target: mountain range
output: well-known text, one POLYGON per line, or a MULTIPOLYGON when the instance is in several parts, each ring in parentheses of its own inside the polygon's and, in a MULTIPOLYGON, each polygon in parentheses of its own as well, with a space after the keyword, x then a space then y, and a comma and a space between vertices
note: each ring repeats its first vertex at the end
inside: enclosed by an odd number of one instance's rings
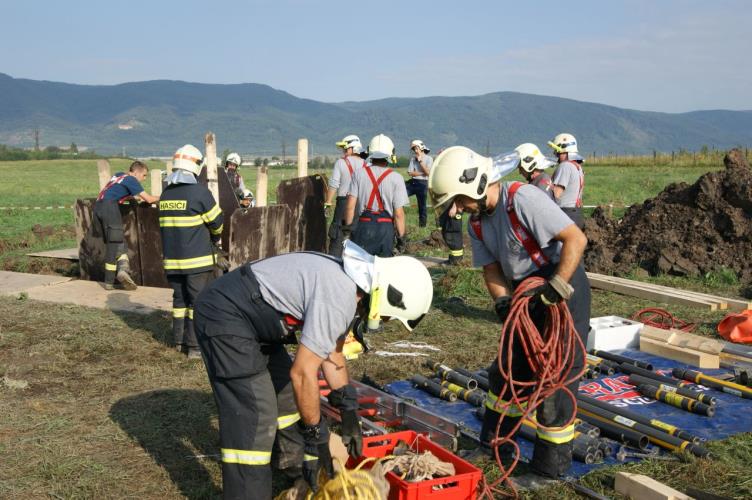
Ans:
POLYGON ((703 145, 720 149, 752 144, 752 111, 715 110, 672 113, 640 111, 569 99, 512 92, 497 92, 478 96, 456 97, 393 98, 360 102, 327 103, 301 98, 263 84, 205 84, 163 80, 107 85, 84 85, 14 78, 0 72, 0 143, 20 147, 34 146, 34 130, 39 130, 40 146, 67 146, 72 143, 104 154, 121 153, 124 148, 131 155, 168 155, 185 143, 201 144, 205 132, 214 131, 220 151, 227 148, 260 155, 280 155, 284 146, 288 155, 294 154, 298 137, 308 137, 312 154, 335 154, 334 143, 345 135, 356 132, 365 143, 376 133, 385 133, 394 140, 399 154, 407 154, 410 140, 418 137, 435 150, 459 143, 482 152, 501 153, 523 142, 534 142, 543 147, 557 132, 570 132, 578 137, 581 154, 648 153, 655 151, 699 150, 703 145))

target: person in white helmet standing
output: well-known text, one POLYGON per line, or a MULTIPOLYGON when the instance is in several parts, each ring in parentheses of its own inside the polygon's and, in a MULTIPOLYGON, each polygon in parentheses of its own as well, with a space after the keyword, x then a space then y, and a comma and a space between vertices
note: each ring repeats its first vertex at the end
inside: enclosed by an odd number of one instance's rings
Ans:
POLYGON ((202 153, 193 145, 185 145, 176 151, 173 158, 173 171, 166 179, 167 184, 159 200, 159 220, 164 259, 163 264, 167 280, 173 290, 172 324, 175 347, 190 358, 200 357, 193 324, 194 314, 194 304, 200 292, 213 277, 215 265, 226 270, 229 266, 220 249, 223 226, 223 215, 207 186, 198 183, 197 177, 201 169, 202 153))
MULTIPOLYGON (((471 240, 474 265, 482 268, 484 280, 499 320, 503 323, 509 314, 514 289, 530 275, 545 278, 545 284, 533 290, 530 314, 537 327, 542 331, 546 316, 546 307, 566 300, 578 335, 584 340, 589 330, 590 308, 590 285, 581 262, 587 239, 582 232, 545 193, 531 185, 520 182, 501 182, 503 177, 519 167, 521 159, 518 151, 491 159, 460 145, 444 150, 436 159, 428 182, 435 209, 440 212, 448 209, 450 216, 458 212, 471 213, 469 233, 471 240)), ((534 473, 521 482, 525 486, 540 484, 543 478, 556 478, 566 474, 571 464, 574 425, 565 425, 575 413, 576 407, 565 391, 559 390, 537 408, 538 429, 531 465, 534 473)), ((506 349, 489 368, 489 391, 480 435, 481 449, 490 455, 500 417, 499 406, 512 402, 512 395, 499 370, 498 361, 507 366, 511 362, 512 376, 519 381, 532 381, 530 365, 520 343, 514 341, 510 361, 506 349)), ((517 426, 523 413, 522 407, 510 406, 502 423, 499 435, 506 435, 517 426)), ((580 373, 584 365, 582 350, 577 349, 570 374, 580 373)), ((578 380, 567 387, 574 395, 578 391, 578 380)), ((503 447, 498 450, 503 458, 511 452, 503 447)))
POLYGON ((432 283, 429 272, 422 263, 409 256, 375 258, 348 240, 344 245, 342 258, 311 252, 288 253, 248 263, 214 281, 199 297, 195 308, 196 331, 218 410, 224 499, 272 499, 272 467, 291 477, 302 475, 314 492, 318 489, 319 470, 324 469, 333 477, 327 421, 321 415, 318 376, 320 370, 332 391, 328 396, 330 403, 340 411, 342 439, 353 457, 362 455, 362 439, 356 389, 350 384, 342 349, 346 332, 353 331, 360 342, 366 329, 377 330, 380 320, 398 319, 409 330, 414 329, 429 310, 432 298, 432 283), (285 348, 285 344, 298 344, 293 362, 285 348))
POLYGON ((577 225, 580 229, 584 229, 584 220, 582 212, 582 198, 584 186, 584 172, 581 165, 577 160, 582 160, 578 153, 577 139, 571 134, 567 133, 561 133, 548 143, 553 150, 558 160, 558 165, 553 175, 552 179, 554 196, 557 203, 562 209, 577 225))
POLYGON ((358 135, 348 135, 335 145, 344 151, 343 157, 338 159, 334 164, 331 177, 329 178, 327 196, 325 207, 329 208, 336 199, 332 221, 328 231, 328 235, 330 240, 328 254, 335 256, 341 256, 344 239, 342 228, 344 224, 344 216, 348 190, 353 174, 364 165, 366 161, 359 155, 364 151, 358 135))
POLYGON ((407 173, 411 177, 406 183, 408 196, 415 195, 418 207, 419 221, 419 227, 425 227, 427 224, 427 209, 428 177, 434 159, 428 155, 430 149, 424 144, 422 140, 416 139, 411 142, 411 149, 414 154, 409 163, 407 173))
POLYGON ((544 156, 536 145, 531 143, 524 143, 515 148, 520 157, 520 162, 518 168, 518 172, 527 180, 529 184, 536 186, 548 195, 554 201, 553 185, 550 177, 545 172, 546 169, 556 164, 544 156))
POLYGON ((404 252, 406 244, 405 235, 406 229, 404 207, 409 204, 406 187, 402 176, 388 167, 389 162, 396 163, 394 144, 387 136, 380 134, 371 139, 368 149, 368 164, 354 173, 349 187, 345 216, 346 227, 351 225, 358 213, 357 224, 352 233, 352 240, 371 254, 383 257, 393 256, 395 233, 397 237, 397 252, 404 252))
POLYGON ((235 194, 241 207, 246 208, 255 206, 255 201, 252 191, 246 188, 244 181, 239 171, 239 168, 242 163, 241 157, 237 152, 232 152, 225 158, 225 171, 235 194))

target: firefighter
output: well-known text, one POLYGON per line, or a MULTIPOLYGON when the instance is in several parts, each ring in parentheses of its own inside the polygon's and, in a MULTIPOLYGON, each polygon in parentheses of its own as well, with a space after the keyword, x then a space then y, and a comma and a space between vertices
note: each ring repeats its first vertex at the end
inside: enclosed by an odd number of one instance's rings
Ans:
POLYGON ((130 275, 130 269, 121 214, 118 206, 133 199, 140 200, 150 204, 155 203, 160 199, 146 193, 141 184, 146 178, 148 173, 147 165, 139 161, 135 161, 131 164, 128 173, 117 172, 109 181, 99 193, 93 209, 94 223, 98 233, 102 235, 106 246, 105 255, 105 289, 110 290, 114 289, 116 278, 122 288, 126 290, 136 290, 137 286, 130 275))
POLYGON ((407 173, 411 177, 406 183, 408 197, 415 195, 418 207, 419 217, 419 227, 425 227, 427 223, 427 205, 426 201, 428 190, 428 176, 434 159, 427 154, 431 151, 421 140, 417 139, 411 142, 411 149, 414 154, 409 163, 407 173))
POLYGON ((173 290, 172 324, 174 344, 177 350, 184 353, 190 358, 199 358, 200 354, 193 327, 194 303, 199 293, 213 277, 215 265, 225 269, 229 267, 219 247, 223 224, 222 212, 206 185, 199 184, 196 177, 201 171, 202 153, 193 145, 186 145, 177 150, 173 158, 173 172, 166 178, 167 186, 163 191, 159 203, 159 219, 164 258, 163 263, 168 282, 173 290))
MULTIPOLYGON (((547 281, 534 291, 530 314, 539 329, 543 330, 547 305, 566 300, 577 332, 584 341, 589 329, 590 305, 590 287, 581 262, 587 239, 579 228, 539 189, 521 182, 501 182, 501 178, 517 168, 521 159, 518 153, 506 164, 484 157, 465 147, 450 147, 437 157, 429 179, 429 187, 436 210, 449 210, 449 215, 465 212, 472 214, 469 231, 472 246, 473 264, 483 269, 484 281, 494 303, 499 320, 503 322, 509 313, 513 291, 526 277, 539 276, 547 281)), ((541 478, 556 478, 566 474, 571 464, 572 442, 574 438, 574 425, 564 426, 577 410, 564 391, 559 391, 542 402, 537 411, 537 421, 547 428, 538 427, 531 466, 533 473, 519 483, 533 487, 541 478)), ((500 416, 494 403, 509 401, 512 395, 500 389, 505 387, 496 360, 489 369, 490 388, 480 437, 482 449, 489 453, 500 416)), ((520 345, 516 344, 511 361, 513 375, 517 381, 530 380, 530 367, 520 345)), ((523 409, 512 407, 503 421, 500 434, 505 436, 518 422, 523 409)), ((571 373, 578 373, 583 367, 582 352, 577 352, 571 373)), ((574 381, 568 389, 575 395, 579 384, 574 381)), ((505 351, 501 360, 505 365, 510 362, 505 351)), ((505 456, 510 450, 500 449, 500 454, 505 456)))
POLYGON ((556 202, 561 208, 577 225, 580 229, 584 229, 584 220, 582 212, 582 197, 584 185, 584 173, 580 160, 576 138, 572 135, 567 133, 561 133, 548 143, 558 158, 558 165, 552 177, 553 189, 556 202))
POLYGON ((554 165, 554 163, 543 155, 535 144, 529 143, 525 143, 518 146, 515 150, 520 156, 518 171, 522 177, 526 179, 528 183, 537 187, 543 191, 554 201, 553 185, 550 177, 545 173, 545 169, 554 165))
POLYGON ((335 144, 344 151, 344 156, 335 162, 328 184, 327 198, 325 204, 326 209, 331 207, 336 195, 336 200, 333 217, 328 233, 330 241, 328 254, 335 256, 341 256, 344 237, 342 229, 348 189, 354 172, 358 170, 364 165, 365 161, 360 155, 363 149, 360 139, 355 135, 348 135, 335 144))
POLYGON ((361 342, 364 327, 377 328, 379 320, 399 319, 408 330, 415 328, 430 307, 432 296, 431 278, 425 266, 412 257, 402 256, 382 259, 369 254, 350 241, 345 241, 342 258, 311 252, 288 253, 245 264, 211 283, 199 297, 195 311, 196 331, 218 410, 224 499, 269 499, 272 495, 272 466, 294 477, 296 469, 316 491, 319 470, 323 468, 332 476, 332 460, 329 451, 329 430, 320 412, 318 374, 320 370, 332 391, 328 397, 331 404, 340 410, 342 438, 352 456, 358 456, 363 452, 356 391, 350 384, 342 350, 345 333, 356 331, 361 342), (293 362, 283 344, 298 342, 293 362))
POLYGON ((255 200, 252 192, 245 187, 244 181, 238 170, 243 161, 237 152, 232 152, 226 157, 225 164, 225 169, 228 179, 241 207, 246 208, 255 206, 255 200))
POLYGON ((450 266, 459 265, 463 258, 464 254, 464 245, 462 231, 462 213, 457 212, 452 216, 449 215, 449 208, 441 214, 438 221, 440 226, 443 239, 449 249, 448 259, 443 263, 450 266))
POLYGON ((345 229, 348 233, 356 215, 359 214, 356 227, 352 230, 352 240, 371 254, 383 257, 393 256, 395 235, 397 240, 396 249, 398 253, 404 252, 406 246, 405 233, 406 228, 405 221, 404 206, 409 204, 406 187, 402 176, 387 166, 389 162, 396 163, 393 142, 386 135, 380 134, 371 139, 368 149, 370 163, 354 173, 350 184, 345 214, 345 229))

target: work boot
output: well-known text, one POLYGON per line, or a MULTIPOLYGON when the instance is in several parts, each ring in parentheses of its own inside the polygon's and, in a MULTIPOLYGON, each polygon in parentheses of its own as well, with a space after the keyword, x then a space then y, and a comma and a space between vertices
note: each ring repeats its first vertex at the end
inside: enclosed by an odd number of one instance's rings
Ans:
POLYGON ((105 283, 104 286, 105 290, 110 291, 115 289, 115 287, 113 283, 105 283))
POLYGON ((427 225, 427 224, 426 220, 420 220, 419 223, 419 227, 426 227, 427 225))
POLYGON ((517 490, 528 490, 533 491, 547 487, 556 484, 558 480, 550 477, 541 475, 531 471, 521 475, 512 477, 508 479, 514 486, 517 490))
POLYGON ((117 271, 116 278, 124 290, 134 291, 138 288, 136 284, 133 280, 130 275, 130 268, 128 260, 118 260, 117 265, 117 271))
POLYGON ((189 347, 187 351, 187 358, 190 359, 200 359, 202 358, 200 349, 196 347, 189 347))

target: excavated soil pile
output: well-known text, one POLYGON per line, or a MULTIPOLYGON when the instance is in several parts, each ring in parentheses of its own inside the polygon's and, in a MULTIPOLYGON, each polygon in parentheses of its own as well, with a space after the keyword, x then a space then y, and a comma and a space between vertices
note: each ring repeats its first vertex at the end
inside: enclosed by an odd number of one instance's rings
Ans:
POLYGON ((693 186, 685 183, 671 184, 654 198, 629 208, 621 220, 610 219, 602 209, 596 209, 592 218, 586 220, 585 231, 589 239, 589 246, 585 256, 586 269, 600 273, 625 273, 638 266, 653 274, 698 275, 723 268, 733 269, 744 283, 752 283, 752 172, 742 152, 734 148, 724 158, 725 170, 704 174, 693 186))

